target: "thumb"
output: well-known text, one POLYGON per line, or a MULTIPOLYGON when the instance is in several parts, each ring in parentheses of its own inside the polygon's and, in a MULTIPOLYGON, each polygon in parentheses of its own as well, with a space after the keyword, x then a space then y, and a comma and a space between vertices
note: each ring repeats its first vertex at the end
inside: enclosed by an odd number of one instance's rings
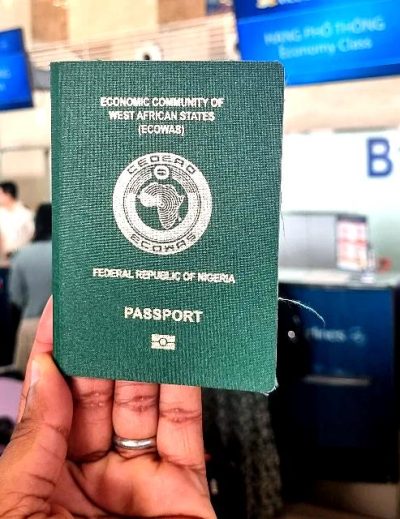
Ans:
MULTIPOLYGON (((20 506, 22 501, 26 507, 32 500, 37 508, 44 504, 51 497, 66 458, 67 444, 72 418, 72 397, 67 384, 48 353, 34 355, 30 370, 30 386, 23 416, 14 433, 8 446, 0 459, 0 503, 6 500, 9 509, 20 506)), ((2 507, 0 504, 0 517, 2 507)))

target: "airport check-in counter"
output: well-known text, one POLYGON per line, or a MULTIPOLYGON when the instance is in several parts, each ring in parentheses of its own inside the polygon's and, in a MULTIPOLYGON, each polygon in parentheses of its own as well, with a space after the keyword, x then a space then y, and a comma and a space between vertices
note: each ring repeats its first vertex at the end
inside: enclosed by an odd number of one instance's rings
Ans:
POLYGON ((400 274, 359 276, 339 271, 317 270, 281 269, 279 315, 278 369, 279 388, 271 397, 272 415, 280 453, 284 484, 295 493, 310 480, 321 479, 381 482, 397 481, 399 475, 398 450, 399 400, 398 396, 399 374, 398 360, 400 317, 400 274), (300 301, 301 305, 284 300, 300 301))

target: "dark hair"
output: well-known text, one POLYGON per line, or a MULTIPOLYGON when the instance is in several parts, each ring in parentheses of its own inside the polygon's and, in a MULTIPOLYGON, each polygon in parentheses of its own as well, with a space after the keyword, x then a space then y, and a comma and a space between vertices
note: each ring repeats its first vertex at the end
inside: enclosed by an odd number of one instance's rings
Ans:
POLYGON ((52 213, 51 204, 47 203, 46 204, 42 204, 38 207, 35 218, 35 233, 33 241, 46 241, 51 239, 52 233, 52 213))
POLYGON ((4 182, 0 183, 0 188, 5 192, 3 193, 9 194, 12 198, 17 199, 18 195, 18 189, 17 185, 13 182, 4 182))

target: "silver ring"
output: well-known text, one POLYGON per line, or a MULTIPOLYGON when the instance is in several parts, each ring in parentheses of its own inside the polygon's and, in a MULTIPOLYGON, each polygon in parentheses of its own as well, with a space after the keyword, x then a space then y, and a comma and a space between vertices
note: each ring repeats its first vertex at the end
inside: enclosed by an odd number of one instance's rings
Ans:
POLYGON ((124 449, 132 450, 145 449, 156 447, 156 436, 152 437, 143 439, 129 439, 114 435, 113 438, 113 444, 118 447, 124 449))

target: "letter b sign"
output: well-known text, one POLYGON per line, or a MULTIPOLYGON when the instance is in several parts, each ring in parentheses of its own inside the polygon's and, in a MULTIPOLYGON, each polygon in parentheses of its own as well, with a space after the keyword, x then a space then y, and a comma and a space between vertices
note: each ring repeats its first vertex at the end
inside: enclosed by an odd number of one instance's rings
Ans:
POLYGON ((368 165, 368 176, 373 177, 382 177, 389 176, 393 170, 393 163, 390 157, 390 140, 380 137, 378 138, 369 138, 367 141, 368 165))

